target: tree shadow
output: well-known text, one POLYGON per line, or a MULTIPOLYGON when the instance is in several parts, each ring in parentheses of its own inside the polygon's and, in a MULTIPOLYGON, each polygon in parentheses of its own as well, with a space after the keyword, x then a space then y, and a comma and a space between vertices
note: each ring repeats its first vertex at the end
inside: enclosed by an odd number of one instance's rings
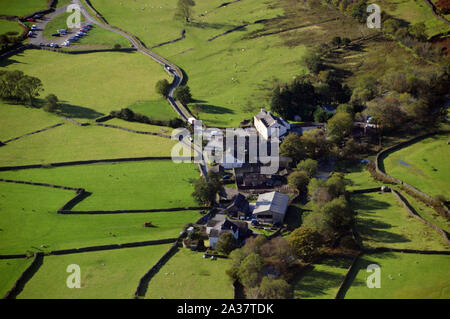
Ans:
POLYGON ((224 107, 211 105, 212 104, 200 104, 201 112, 213 114, 232 114, 236 113, 234 111, 224 107))
POLYGON ((189 23, 190 26, 198 28, 207 29, 205 28, 211 29, 234 28, 239 26, 236 25, 220 23, 216 23, 202 22, 193 21, 189 23))
POLYGON ((93 119, 97 118, 104 115, 104 114, 96 111, 92 109, 80 106, 73 105, 66 103, 60 103, 60 109, 59 114, 63 116, 76 118, 93 119))
MULTIPOLYGON (((6 58, 8 59, 0 60, 0 67, 6 67, 10 65, 17 64, 26 64, 26 63, 15 60, 16 59, 6 58)), ((22 56, 24 55, 16 54, 14 55, 17 56, 22 56)))

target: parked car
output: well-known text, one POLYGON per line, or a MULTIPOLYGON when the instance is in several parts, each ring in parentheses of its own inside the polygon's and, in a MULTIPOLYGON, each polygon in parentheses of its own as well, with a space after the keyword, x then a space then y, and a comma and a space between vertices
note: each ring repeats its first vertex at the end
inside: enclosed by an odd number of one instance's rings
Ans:
POLYGON ((52 36, 57 37, 61 36, 60 35, 60 33, 53 33, 52 36))
POLYGON ((27 35, 28 37, 32 37, 33 36, 33 32, 31 31, 29 31, 27 35))
POLYGON ((36 25, 32 25, 31 30, 36 30, 37 28, 37 26, 36 25))
POLYGON ((39 45, 42 46, 46 45, 45 44, 41 42, 39 45))
POLYGON ((48 43, 45 44, 46 47, 50 47, 50 44, 48 43))
POLYGON ((27 22, 35 22, 35 19, 31 18, 26 19, 27 22))
POLYGON ((43 15, 41 14, 36 14, 33 16, 35 19, 39 19, 42 18, 43 15))

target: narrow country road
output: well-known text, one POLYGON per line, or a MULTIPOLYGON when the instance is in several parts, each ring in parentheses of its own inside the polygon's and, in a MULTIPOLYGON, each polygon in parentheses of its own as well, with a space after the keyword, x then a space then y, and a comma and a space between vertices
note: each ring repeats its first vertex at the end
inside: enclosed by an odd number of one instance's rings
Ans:
MULTIPOLYGON (((180 102, 176 101, 173 96, 174 92, 181 84, 183 80, 183 73, 176 65, 155 53, 149 50, 133 35, 123 30, 116 27, 113 27, 105 21, 101 22, 94 18, 86 9, 81 0, 72 0, 72 3, 79 5, 82 13, 86 20, 86 22, 97 25, 105 29, 116 33, 124 37, 139 51, 151 58, 158 63, 162 65, 167 73, 174 77, 167 99, 168 101, 177 113, 185 122, 189 122, 189 118, 195 118, 180 102)), ((207 178, 207 172, 206 165, 203 154, 201 150, 197 150, 194 144, 191 143, 185 138, 182 142, 186 144, 188 143, 194 152, 201 155, 201 162, 200 166, 203 175, 207 178)), ((97 12, 94 8, 90 7, 93 12, 97 12)))

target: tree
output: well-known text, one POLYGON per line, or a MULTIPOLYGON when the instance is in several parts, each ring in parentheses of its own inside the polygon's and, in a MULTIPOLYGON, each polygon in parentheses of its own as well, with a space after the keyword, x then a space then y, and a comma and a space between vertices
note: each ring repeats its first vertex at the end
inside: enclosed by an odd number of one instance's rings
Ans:
POLYGON ((336 233, 341 234, 348 230, 350 226, 354 223, 355 213, 350 207, 348 203, 342 195, 341 197, 333 199, 331 202, 325 204, 321 209, 321 213, 327 218, 326 222, 329 227, 336 233))
POLYGON ((264 277, 261 282, 259 292, 260 296, 265 299, 287 299, 291 298, 291 288, 289 284, 285 280, 281 279, 269 279, 268 277, 264 277))
POLYGON ((318 167, 318 162, 315 160, 311 159, 307 159, 302 161, 297 165, 297 169, 298 169, 305 172, 309 178, 311 178, 317 173, 318 167))
POLYGON ((304 149, 303 149, 301 137, 297 134, 293 133, 289 133, 286 137, 281 144, 280 149, 280 155, 282 156, 291 157, 296 163, 305 157, 304 149))
POLYGON ((413 25, 408 28, 408 32, 415 38, 420 41, 425 41, 427 40, 426 27, 424 22, 420 22, 413 25))
POLYGON ((195 2, 192 0, 178 0, 177 7, 175 15, 175 19, 183 20, 187 22, 190 22, 193 13, 193 9, 191 8, 195 6, 195 2))
POLYGON ((341 142, 344 138, 352 133, 353 129, 353 118, 351 114, 344 112, 338 112, 328 121, 327 128, 327 134, 335 140, 341 142))
POLYGON ((303 59, 303 61, 305 65, 311 73, 316 74, 318 74, 321 70, 323 66, 322 67, 322 62, 319 54, 318 53, 313 51, 314 52, 309 52, 303 59))
POLYGON ((237 247, 235 239, 231 233, 228 232, 223 234, 219 237, 219 241, 215 244, 215 249, 220 252, 226 255, 230 254, 233 250, 237 247))
POLYGON ((121 45, 117 43, 116 44, 115 43, 113 48, 116 50, 120 50, 121 49, 121 45))
POLYGON ((367 6, 366 2, 365 0, 361 0, 351 8, 350 15, 361 23, 365 23, 367 19, 368 15, 367 10, 366 12, 367 6))
POLYGON ((307 173, 303 171, 293 171, 288 177, 288 184, 292 187, 297 190, 302 194, 306 194, 309 181, 309 178, 307 173))
POLYGON ((302 145, 304 154, 309 158, 318 159, 328 156, 330 151, 330 146, 328 142, 324 131, 320 129, 314 129, 303 133, 301 140, 302 145))
POLYGON ((367 104, 367 109, 363 112, 374 119, 376 123, 381 125, 383 130, 388 131, 393 130, 400 127, 404 123, 406 119, 404 111, 401 109, 399 101, 393 97, 389 96, 376 99, 372 101, 367 104))
POLYGON ((323 107, 318 107, 314 113, 314 121, 319 123, 323 123, 327 122, 330 116, 331 115, 322 108, 323 107))
POLYGON ((34 104, 34 98, 38 97, 41 91, 43 91, 43 86, 41 80, 35 77, 34 77, 26 75, 19 80, 18 86, 19 92, 19 96, 21 100, 25 100, 28 99, 30 105, 33 106, 34 104))
POLYGON ((336 46, 340 46, 342 43, 342 38, 338 36, 337 36, 333 38, 331 42, 332 44, 332 45, 336 46))
POLYGON ((53 94, 50 94, 45 97, 46 103, 44 107, 44 110, 48 112, 55 112, 59 107, 58 102, 58 98, 53 94))
POLYGON ((307 262, 311 261, 318 255, 319 249, 322 246, 323 240, 320 234, 316 229, 309 227, 301 226, 293 231, 289 236, 288 240, 291 246, 297 257, 307 262))
POLYGON ((207 205, 211 205, 215 202, 217 193, 219 192, 222 187, 221 183, 216 179, 210 178, 209 181, 206 181, 201 177, 194 181, 194 191, 192 195, 197 203, 207 205))
POLYGON ((245 258, 242 262, 239 268, 238 273, 240 281, 244 286, 249 287, 255 287, 258 285, 260 278, 264 265, 264 261, 262 257, 257 254, 253 253, 245 258))
POLYGON ((156 83, 155 88, 156 92, 164 97, 167 97, 169 93, 170 89, 170 84, 168 80, 166 79, 162 79, 164 80, 160 80, 156 83))
POLYGON ((176 89, 174 93, 174 95, 175 99, 179 101, 183 104, 186 104, 192 101, 192 95, 191 95, 189 86, 185 85, 186 86, 181 86, 176 89))

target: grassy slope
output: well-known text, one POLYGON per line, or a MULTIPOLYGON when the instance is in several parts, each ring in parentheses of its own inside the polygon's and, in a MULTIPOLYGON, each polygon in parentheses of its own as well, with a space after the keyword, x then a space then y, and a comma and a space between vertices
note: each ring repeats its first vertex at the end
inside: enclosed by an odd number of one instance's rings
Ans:
POLYGON ((350 265, 351 261, 346 259, 327 259, 318 264, 314 264, 314 268, 307 272, 296 281, 294 285, 294 298, 309 299, 334 299, 338 289, 350 265))
POLYGON ((353 195, 351 198, 352 207, 358 212, 357 219, 357 230, 363 241, 364 246, 371 247, 381 247, 404 248, 426 250, 445 250, 449 248, 440 235, 430 227, 425 225, 413 218, 408 216, 406 212, 391 194, 372 193, 368 194, 353 195))
POLYGON ((113 164, 103 164, 65 167, 46 169, 38 169, 4 172, 0 176, 6 178, 39 182, 43 182, 80 188, 84 188, 92 194, 77 205, 73 210, 109 210, 132 209, 152 209, 178 207, 195 206, 190 194, 193 190, 190 180, 199 176, 195 165, 189 164, 175 164, 169 160, 165 161, 154 161, 113 164))
POLYGON ((212 8, 219 5, 221 1, 198 1, 195 10, 195 21, 190 25, 174 21, 173 16, 177 1, 172 0, 163 4, 161 10, 155 1, 138 1, 125 3, 121 6, 119 1, 93 0, 93 4, 107 19, 112 24, 117 25, 135 34, 150 47, 159 43, 177 38, 183 28, 186 29, 186 39, 176 43, 155 49, 155 51, 168 58, 181 67, 187 73, 194 98, 201 101, 203 111, 199 116, 209 124, 221 126, 238 124, 242 119, 251 117, 252 112, 243 111, 244 106, 251 104, 255 109, 266 103, 267 85, 271 86, 272 80, 275 76, 285 81, 302 72, 303 68, 298 63, 306 49, 302 45, 292 48, 283 47, 283 41, 276 36, 243 41, 243 36, 261 28, 261 25, 251 25, 243 31, 234 32, 208 43, 207 39, 246 22, 252 22, 258 19, 274 17, 284 12, 280 9, 268 9, 265 3, 253 0, 240 2, 211 12, 212 8), (210 12, 203 17, 197 16, 206 11, 210 12), (145 10, 141 10, 146 4, 150 4, 145 10))
MULTIPOLYGON (((0 166, 34 164, 66 161, 132 157, 159 156, 170 156, 171 149, 175 145, 175 141, 157 136, 137 134, 117 129, 94 126, 88 126, 82 127, 66 122, 66 124, 50 130, 29 136, 19 140, 12 142, 6 146, 0 148, 0 166)), ((9 123, 21 123, 18 119, 9 123)), ((46 126, 39 125, 39 129, 46 126)))
POLYGON ((48 256, 44 258, 43 264, 39 270, 27 284, 23 291, 17 298, 21 299, 83 299, 87 298, 96 299, 128 299, 133 298, 141 276, 146 273, 169 248, 170 244, 106 251, 56 256, 48 256), (79 265, 81 270, 81 289, 71 289, 67 287, 66 282, 69 273, 66 272, 67 266, 73 264, 79 265))
POLYGON ((351 285, 345 296, 346 299, 450 299, 450 280, 448 275, 448 271, 450 266, 450 256, 438 255, 426 255, 394 253, 384 253, 373 255, 364 255, 356 265, 358 271, 355 278, 351 281, 351 285), (381 288, 375 288, 369 289, 366 285, 366 279, 370 274, 365 270, 369 264, 378 264, 381 268, 381 288))
POLYGON ((149 132, 161 133, 170 137, 173 129, 169 127, 168 127, 153 125, 142 123, 126 121, 121 119, 114 118, 104 123, 110 125, 114 125, 126 128, 133 129, 138 131, 149 132))
POLYGON ((98 117, 98 113, 108 114, 111 110, 116 110, 142 100, 157 98, 154 88, 156 81, 169 77, 158 64, 142 54, 138 53, 122 53, 112 52, 75 55, 61 54, 46 51, 34 50, 28 50, 21 54, 12 57, 4 61, 0 66, 8 70, 21 70, 26 74, 39 77, 42 81, 45 91, 41 93, 42 98, 51 93, 56 94, 61 101, 68 105, 65 109, 68 115, 75 118, 90 119, 98 117), (123 89, 124 79, 126 79, 127 87, 123 89))
POLYGON ((350 191, 354 190, 359 189, 371 188, 381 186, 384 184, 377 181, 372 178, 369 172, 364 165, 359 165, 357 166, 347 167, 347 168, 337 171, 345 173, 345 179, 348 183, 346 189, 350 191))
POLYGON ((16 21, 0 20, 0 35, 4 34, 8 32, 16 32, 17 36, 21 34, 23 30, 19 24, 16 21))
POLYGON ((430 8, 423 1, 405 0, 380 0, 378 3, 382 9, 384 11, 411 24, 414 24, 424 22, 426 26, 426 32, 429 37, 445 32, 450 31, 450 26, 447 25, 442 21, 434 17, 430 8))
POLYGON ((109 244, 161 239, 177 237, 183 226, 190 222, 196 221, 200 216, 198 212, 192 211, 109 215, 62 215, 56 213, 57 209, 74 196, 74 192, 27 185, 12 184, 1 182, 0 187, 0 246, 0 254, 21 253, 28 251, 64 249, 109 244), (144 223, 150 221, 158 227, 152 228, 143 227, 144 223), (41 244, 48 247, 42 249, 41 244))
POLYGON ((129 108, 136 113, 144 114, 145 115, 156 120, 170 120, 178 117, 177 113, 169 106, 167 100, 160 98, 160 99, 149 101, 140 101, 137 103, 130 106, 129 108))
POLYGON ((194 252, 187 249, 180 249, 160 270, 150 282, 146 296, 146 298, 157 299, 163 298, 180 299, 233 299, 233 291, 232 284, 225 272, 230 266, 229 260, 223 259, 218 259, 213 261, 208 258, 202 258, 203 254, 198 252, 194 252))
POLYGON ((20 105, 9 104, 0 100, 0 141, 2 141, 23 135, 30 132, 34 131, 59 123, 63 122, 63 120, 52 114, 47 113, 42 110, 31 108, 20 105))
POLYGON ((383 162, 387 173, 395 177, 399 178, 407 183, 432 196, 439 194, 443 194, 447 199, 450 198, 450 172, 448 169, 448 159, 450 155, 449 147, 446 143, 450 137, 449 133, 428 138, 388 155, 383 162), (407 166, 398 161, 403 161, 411 166, 407 166))
POLYGON ((13 286, 16 281, 20 276, 23 271, 32 263, 32 259, 27 259, 16 259, 0 260, 0 297, 3 297, 13 286))
POLYGON ((15 15, 20 17, 42 10, 47 9, 48 5, 46 0, 22 0, 18 1, 4 0, 0 0, 0 10, 1 14, 10 15, 15 15))

